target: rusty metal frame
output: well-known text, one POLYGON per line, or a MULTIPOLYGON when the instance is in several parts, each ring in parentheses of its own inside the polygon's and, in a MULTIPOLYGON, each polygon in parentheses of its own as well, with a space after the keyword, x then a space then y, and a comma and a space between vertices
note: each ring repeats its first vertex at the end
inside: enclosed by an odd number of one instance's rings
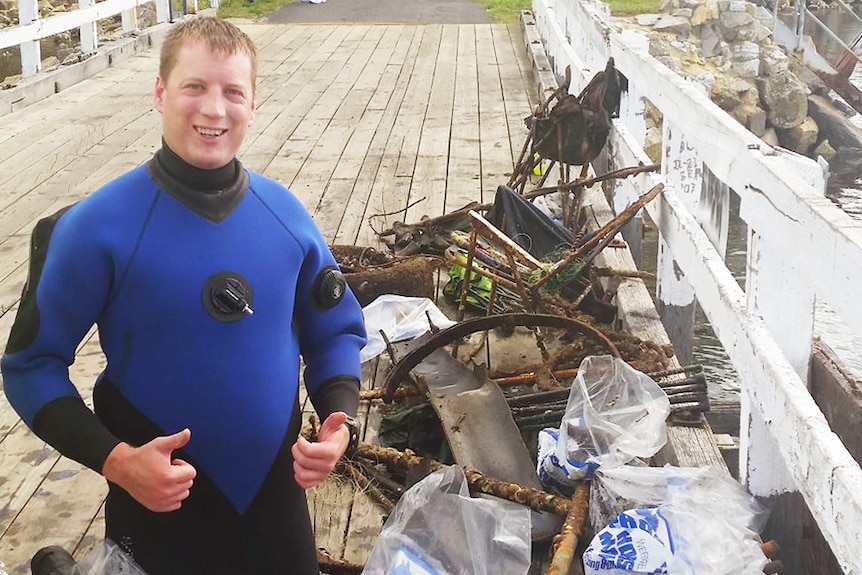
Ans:
POLYGON ((387 403, 391 403, 399 383, 407 378, 410 372, 435 350, 476 332, 484 331, 503 326, 546 327, 564 329, 581 333, 602 342, 611 354, 621 358, 620 352, 612 341, 597 329, 589 324, 570 318, 545 314, 511 313, 480 317, 463 321, 432 335, 398 360, 387 374, 383 383, 383 400, 387 403))

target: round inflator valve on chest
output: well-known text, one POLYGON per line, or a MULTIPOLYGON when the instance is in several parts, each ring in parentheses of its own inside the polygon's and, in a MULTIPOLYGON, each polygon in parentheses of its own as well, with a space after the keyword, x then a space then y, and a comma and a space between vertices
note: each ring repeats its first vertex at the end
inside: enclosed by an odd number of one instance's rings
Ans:
POLYGON ((252 290, 248 281, 238 273, 226 271, 214 274, 207 280, 202 291, 203 303, 208 313, 215 319, 222 322, 234 322, 253 314, 251 306, 253 298, 252 290))

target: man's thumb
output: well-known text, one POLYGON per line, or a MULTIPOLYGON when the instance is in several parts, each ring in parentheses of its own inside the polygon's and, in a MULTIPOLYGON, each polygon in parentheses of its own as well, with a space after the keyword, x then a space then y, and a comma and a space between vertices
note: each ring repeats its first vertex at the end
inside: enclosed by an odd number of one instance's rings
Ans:
POLYGON ((172 435, 159 438, 159 449, 169 454, 175 450, 181 449, 183 447, 190 441, 191 435, 190 429, 186 428, 172 435))
POLYGON ((335 432, 346 422, 347 418, 346 413, 338 411, 340 412, 334 412, 327 417, 324 422, 319 433, 319 437, 326 437, 335 432))

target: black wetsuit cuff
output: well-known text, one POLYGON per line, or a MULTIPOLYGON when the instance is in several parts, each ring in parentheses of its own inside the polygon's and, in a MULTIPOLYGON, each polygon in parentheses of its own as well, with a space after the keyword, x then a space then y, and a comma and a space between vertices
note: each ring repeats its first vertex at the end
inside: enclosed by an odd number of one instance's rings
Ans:
POLYGON ((33 421, 33 430, 35 434, 62 454, 101 474, 105 459, 120 442, 102 423, 96 414, 88 408, 80 398, 69 396, 56 399, 43 406, 36 414, 33 421))
POLYGON ((337 411, 343 411, 350 416, 355 416, 358 408, 359 400, 359 380, 351 376, 337 376, 326 381, 310 399, 322 422, 331 414, 337 411))

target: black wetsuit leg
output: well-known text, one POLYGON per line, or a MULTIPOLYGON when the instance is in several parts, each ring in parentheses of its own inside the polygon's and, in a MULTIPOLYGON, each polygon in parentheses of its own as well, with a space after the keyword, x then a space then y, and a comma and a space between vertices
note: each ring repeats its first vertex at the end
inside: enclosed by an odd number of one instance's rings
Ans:
MULTIPOLYGON (((240 515, 209 479, 199 470, 190 495, 177 512, 153 513, 139 504, 119 487, 111 484, 106 504, 106 536, 132 555, 148 575, 252 575, 263 574, 296 575, 319 575, 316 550, 304 491, 293 480, 293 459, 290 449, 295 439, 301 419, 297 404, 292 422, 275 462, 259 493, 245 514, 240 515)), ((158 435, 163 435, 107 382, 101 382, 97 390, 97 411, 111 430, 126 441, 139 445, 158 435)), ((180 450, 175 457, 186 458, 180 450)))

